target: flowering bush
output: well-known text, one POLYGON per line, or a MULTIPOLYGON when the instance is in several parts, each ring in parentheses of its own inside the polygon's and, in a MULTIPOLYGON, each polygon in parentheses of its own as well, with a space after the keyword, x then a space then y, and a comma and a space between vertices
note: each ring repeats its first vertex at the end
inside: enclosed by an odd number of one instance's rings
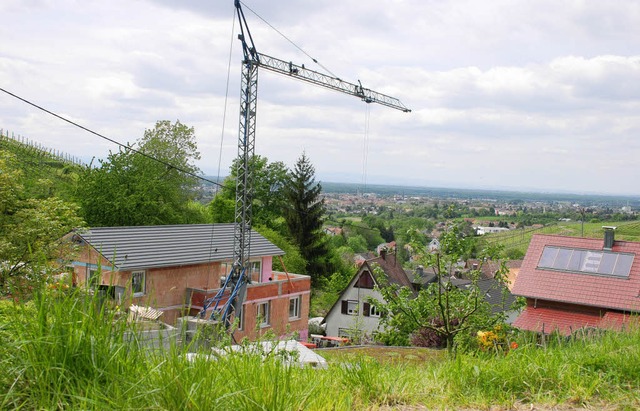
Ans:
POLYGON ((48 288, 51 290, 65 290, 69 289, 69 285, 68 284, 56 282, 57 283, 52 283, 48 285, 48 288))
POLYGON ((53 296, 58 297, 62 297, 68 295, 70 290, 69 284, 62 282, 55 282, 47 285, 47 291, 53 296))
POLYGON ((492 330, 484 331, 479 331, 478 330, 476 340, 481 351, 489 351, 493 350, 498 351, 503 351, 507 352, 518 348, 518 344, 515 342, 508 343, 507 329, 501 325, 496 325, 492 330))
POLYGON ((495 347, 499 347, 503 342, 496 332, 492 331, 478 331, 477 335, 478 345, 481 350, 486 351, 495 347))

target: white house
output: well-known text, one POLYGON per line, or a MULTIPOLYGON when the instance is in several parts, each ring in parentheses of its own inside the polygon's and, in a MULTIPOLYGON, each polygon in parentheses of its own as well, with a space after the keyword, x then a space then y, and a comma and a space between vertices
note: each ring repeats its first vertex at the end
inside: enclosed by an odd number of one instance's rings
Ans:
POLYGON ((361 266, 330 310, 323 321, 326 325, 326 335, 337 337, 352 337, 353 331, 358 331, 370 336, 377 331, 380 318, 380 314, 373 304, 368 303, 371 298, 383 302, 382 294, 374 289, 376 285, 383 286, 387 283, 396 284, 414 289, 413 284, 398 261, 395 255, 382 252, 380 256, 366 261, 361 266), (379 274, 374 271, 375 267, 379 267, 383 270, 379 274))

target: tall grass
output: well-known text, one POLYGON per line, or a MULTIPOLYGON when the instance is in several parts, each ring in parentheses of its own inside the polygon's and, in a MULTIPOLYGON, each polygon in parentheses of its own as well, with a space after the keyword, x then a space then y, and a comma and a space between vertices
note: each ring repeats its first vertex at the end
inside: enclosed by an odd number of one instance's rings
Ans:
POLYGON ((332 357, 329 369, 319 370, 285 366, 273 357, 264 358, 257 355, 230 355, 213 360, 203 355, 191 360, 186 357, 190 347, 175 343, 164 349, 147 347, 128 337, 135 330, 115 312, 103 307, 95 297, 75 292, 67 296, 39 294, 33 302, 21 305, 0 300, 0 409, 142 409, 165 410, 332 410, 372 409, 420 404, 430 408, 448 408, 487 409, 493 406, 508 408, 520 403, 607 406, 619 409, 640 408, 640 387, 640 331, 632 330, 624 334, 607 333, 587 339, 553 340, 542 347, 535 339, 520 338, 518 349, 503 353, 462 354, 453 359, 447 358, 425 363, 381 363, 369 357, 332 357))
POLYGON ((640 387, 640 331, 636 328, 624 334, 606 333, 586 338, 579 338, 568 340, 558 337, 543 347, 535 341, 521 341, 520 348, 501 355, 461 356, 456 360, 449 362, 442 370, 449 376, 448 389, 457 402, 475 404, 511 404, 515 402, 540 403, 572 403, 584 404, 594 401, 640 405, 638 394, 640 387))
MULTIPOLYGON (((125 343, 123 338, 127 322, 116 317, 116 312, 104 309, 97 298, 80 292, 68 296, 37 293, 33 302, 26 305, 14 305, 11 322, 7 325, 3 347, 7 365, 5 379, 11 378, 11 384, 1 405, 31 409, 40 408, 67 408, 71 407, 94 408, 93 403, 98 400, 107 404, 114 404, 138 383, 132 380, 132 375, 139 375, 145 371, 144 354, 137 345, 125 343)), ((5 306, 5 319, 8 312, 5 306)))

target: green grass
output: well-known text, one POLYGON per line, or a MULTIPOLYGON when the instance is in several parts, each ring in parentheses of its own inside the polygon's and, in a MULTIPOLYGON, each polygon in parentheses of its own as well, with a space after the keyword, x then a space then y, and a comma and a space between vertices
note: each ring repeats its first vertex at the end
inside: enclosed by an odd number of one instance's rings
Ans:
POLYGON ((47 197, 55 195, 66 200, 75 198, 76 188, 84 167, 79 165, 67 162, 51 154, 47 150, 21 143, 10 138, 0 136, 0 150, 5 151, 14 156, 15 162, 14 166, 22 171, 20 182, 27 197, 47 197))
POLYGON ((189 347, 173 345, 167 350, 150 350, 125 337, 130 330, 125 320, 112 311, 97 309, 95 299, 79 294, 63 297, 48 294, 22 306, 0 300, 0 409, 140 409, 163 410, 358 410, 418 406, 434 409, 508 409, 526 404, 542 407, 560 406, 564 409, 580 406, 614 409, 635 409, 640 407, 640 331, 634 329, 626 334, 604 334, 592 340, 554 341, 542 347, 524 336, 516 336, 521 347, 506 354, 474 353, 450 358, 442 351, 387 348, 321 351, 329 361, 329 370, 318 370, 284 366, 273 358, 232 355, 213 361, 201 358, 189 362, 186 357, 189 347))

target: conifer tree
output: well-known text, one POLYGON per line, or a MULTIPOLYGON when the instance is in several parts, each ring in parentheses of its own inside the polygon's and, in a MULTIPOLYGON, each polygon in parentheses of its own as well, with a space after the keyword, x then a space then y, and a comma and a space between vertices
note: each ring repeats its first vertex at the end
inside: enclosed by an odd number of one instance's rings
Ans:
POLYGON ((321 230, 325 211, 324 201, 320 196, 322 189, 321 185, 315 181, 315 170, 304 151, 292 170, 288 173, 283 192, 286 203, 283 212, 289 233, 294 242, 299 248, 302 255, 307 262, 307 274, 311 275, 315 283, 319 277, 331 274, 327 262, 327 246, 321 230))

